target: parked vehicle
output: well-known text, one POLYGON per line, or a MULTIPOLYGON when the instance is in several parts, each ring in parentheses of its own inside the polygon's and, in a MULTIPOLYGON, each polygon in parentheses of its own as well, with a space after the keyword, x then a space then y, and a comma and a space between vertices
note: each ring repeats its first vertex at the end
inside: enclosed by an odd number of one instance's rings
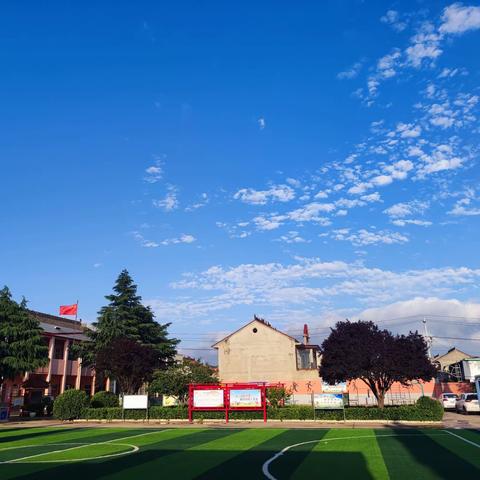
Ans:
POLYGON ((455 409, 456 407, 456 402, 458 398, 456 394, 450 393, 443 393, 440 399, 443 406, 445 410, 448 409, 455 409))
POLYGON ((477 394, 475 393, 465 393, 460 395, 459 399, 456 402, 455 408, 458 413, 468 414, 469 413, 480 413, 480 407, 477 394))

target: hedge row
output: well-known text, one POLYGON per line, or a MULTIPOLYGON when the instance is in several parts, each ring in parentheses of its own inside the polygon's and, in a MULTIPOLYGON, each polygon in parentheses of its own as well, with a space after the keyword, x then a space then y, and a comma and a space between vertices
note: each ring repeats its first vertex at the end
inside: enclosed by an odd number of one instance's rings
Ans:
MULTIPOLYGON (((382 409, 375 407, 346 407, 344 417, 348 420, 388 420, 395 421, 399 420, 422 421, 440 421, 443 417, 443 407, 438 401, 423 397, 415 405, 386 407, 382 409)), ((268 409, 268 418, 274 420, 343 420, 343 410, 314 410, 309 406, 287 406, 285 407, 268 409)), ((155 406, 149 408, 149 419, 175 420, 188 418, 188 410, 186 406, 170 407, 163 407, 155 406)), ((119 420, 123 418, 122 408, 89 408, 84 411, 83 419, 91 420, 119 420)), ((233 420, 254 420, 263 418, 262 412, 256 411, 239 411, 230 413, 229 417, 233 420)), ((212 411, 214 412, 194 412, 194 419, 223 419, 225 416, 224 412, 212 411)), ((145 410, 124 410, 125 419, 145 419, 146 414, 145 410)))

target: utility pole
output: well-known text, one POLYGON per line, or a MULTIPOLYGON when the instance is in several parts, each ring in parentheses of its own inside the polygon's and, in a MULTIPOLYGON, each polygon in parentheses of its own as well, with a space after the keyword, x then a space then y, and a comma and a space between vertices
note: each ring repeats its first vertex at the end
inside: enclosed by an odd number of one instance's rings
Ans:
POLYGON ((427 322, 427 318, 425 317, 424 316, 422 321, 424 326, 424 337, 427 344, 428 350, 428 354, 429 358, 432 358, 431 349, 431 339, 429 335, 428 336, 427 322))

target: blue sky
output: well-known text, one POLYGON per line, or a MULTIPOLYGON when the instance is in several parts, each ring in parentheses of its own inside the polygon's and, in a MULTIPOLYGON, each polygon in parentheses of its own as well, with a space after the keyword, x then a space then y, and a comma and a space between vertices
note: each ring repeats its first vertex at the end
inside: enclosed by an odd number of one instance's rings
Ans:
MULTIPOLYGON (((480 3, 349 1, 315 2, 115 2, 30 4, 28 10, 14 3, 5 4, 0 20, 1 84, 1 191, 0 282, 9 285, 17 299, 24 294, 34 309, 56 314, 58 305, 80 301, 80 317, 93 322, 120 269, 128 268, 160 321, 171 321, 186 353, 212 358, 206 349, 215 339, 245 323, 256 313, 298 337, 306 321, 319 342, 334 321, 345 317, 373 319, 399 331, 422 327, 419 318, 427 314, 430 332, 437 337, 480 338, 479 181, 480 3)), ((453 344, 480 355, 480 342, 434 338, 433 351, 441 351, 453 344)))

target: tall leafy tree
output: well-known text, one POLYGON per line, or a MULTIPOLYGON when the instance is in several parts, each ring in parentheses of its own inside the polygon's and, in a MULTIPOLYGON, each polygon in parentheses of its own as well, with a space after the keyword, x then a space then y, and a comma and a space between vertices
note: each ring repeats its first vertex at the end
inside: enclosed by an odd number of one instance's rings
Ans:
POLYGON ((331 383, 349 381, 359 379, 369 387, 376 398, 380 408, 384 407, 385 394, 396 381, 406 386, 414 380, 420 380, 429 381, 435 376, 436 370, 428 357, 428 347, 423 337, 417 332, 411 332, 407 335, 395 335, 387 330, 380 330, 377 325, 372 322, 361 321, 355 322, 343 321, 337 323, 327 338, 322 344, 322 357, 320 371, 320 375, 324 381, 331 383))
POLYGON ((126 337, 117 337, 98 351, 96 357, 96 368, 101 371, 114 378, 119 386, 121 393, 128 394, 135 394, 143 384, 151 379, 154 370, 158 365, 158 354, 154 349, 148 346, 140 344, 139 342, 126 337))
POLYGON ((41 335, 42 331, 38 321, 29 313, 26 307, 27 301, 24 299, 19 303, 13 300, 10 290, 5 286, 0 292, 0 386, 5 379, 13 378, 17 375, 34 370, 47 364, 48 362, 48 347, 43 343, 41 335))
POLYGON ((171 363, 176 352, 177 340, 168 337, 168 328, 171 323, 163 324, 156 322, 152 310, 141 303, 141 298, 137 293, 137 287, 127 270, 123 270, 118 277, 113 288, 113 293, 105 297, 109 303, 100 309, 97 321, 93 325, 93 329, 87 332, 91 341, 88 345, 84 345, 80 353, 87 363, 94 365, 97 353, 109 346, 114 339, 121 338, 127 338, 135 341, 144 346, 151 348, 156 354, 156 362, 158 368, 171 363))
POLYGON ((172 366, 165 370, 156 371, 153 376, 153 379, 149 387, 149 392, 177 397, 181 403, 185 403, 188 396, 189 388, 189 383, 214 384, 220 383, 215 371, 211 366, 204 364, 197 360, 185 358, 182 362, 172 366))

